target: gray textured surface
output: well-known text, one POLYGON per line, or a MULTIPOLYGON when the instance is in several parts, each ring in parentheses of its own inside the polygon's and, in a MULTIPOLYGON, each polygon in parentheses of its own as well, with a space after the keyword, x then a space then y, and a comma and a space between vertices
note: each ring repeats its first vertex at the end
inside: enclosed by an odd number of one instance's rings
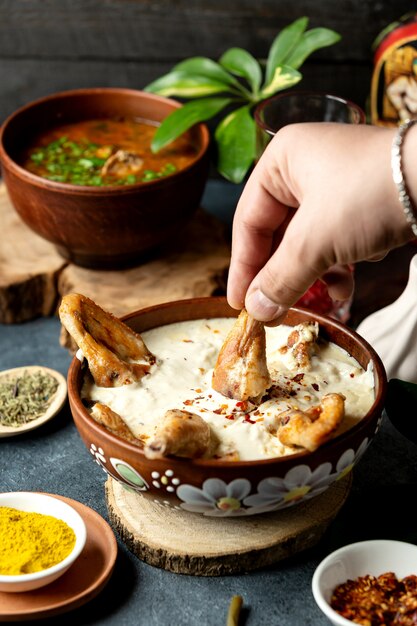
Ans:
MULTIPOLYGON (((243 595, 245 604, 240 626, 326 626, 328 622, 316 606, 311 591, 311 580, 315 567, 329 552, 347 543, 368 538, 393 538, 417 543, 415 516, 411 509, 417 485, 417 462, 416 447, 397 432, 386 418, 374 441, 354 472, 353 488, 347 502, 320 542, 316 547, 267 569, 245 575, 215 578, 200 578, 177 575, 148 566, 132 556, 120 542, 118 558, 114 574, 103 592, 89 603, 64 615, 35 623, 70 625, 98 624, 120 626, 195 626, 225 626, 229 601, 233 594, 243 595)), ((104 492, 105 475, 92 459, 77 433, 67 405, 60 414, 49 423, 27 435, 8 439, 0 439, 0 491, 36 490, 65 495, 91 507, 107 519, 104 492)), ((0 370, 23 365, 42 364, 66 373, 71 358, 59 344, 59 321, 55 318, 37 320, 20 325, 0 326, 0 370)), ((211 183, 205 198, 205 206, 228 222, 238 189, 231 189, 226 195, 221 184, 211 183)))

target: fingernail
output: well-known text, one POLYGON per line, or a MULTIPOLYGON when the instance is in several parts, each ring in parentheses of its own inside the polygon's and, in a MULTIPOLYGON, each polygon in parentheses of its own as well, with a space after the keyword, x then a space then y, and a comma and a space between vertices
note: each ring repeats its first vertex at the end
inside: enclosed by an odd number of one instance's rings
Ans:
POLYGON ((246 299, 246 309, 251 316, 261 321, 270 321, 275 319, 282 315, 286 310, 271 300, 262 292, 256 288, 253 292, 249 293, 246 299))

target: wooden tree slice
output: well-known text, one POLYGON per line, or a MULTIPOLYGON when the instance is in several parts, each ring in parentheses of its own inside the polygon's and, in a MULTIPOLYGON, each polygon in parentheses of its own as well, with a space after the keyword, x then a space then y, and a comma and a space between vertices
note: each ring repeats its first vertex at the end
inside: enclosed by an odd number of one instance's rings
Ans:
POLYGON ((131 552, 148 564, 177 573, 204 576, 213 576, 242 573, 268 566, 315 545, 320 539, 348 496, 352 479, 351 475, 335 483, 321 495, 295 507, 273 513, 237 518, 206 517, 157 503, 148 496, 127 490, 119 483, 109 477, 106 483, 106 500, 111 524, 131 552))
MULTIPOLYGON (((53 315, 60 297, 71 292, 81 293, 93 299, 101 306, 118 316, 143 307, 171 300, 225 293, 226 278, 230 257, 230 237, 224 224, 212 216, 200 209, 190 221, 182 234, 131 269, 112 271, 102 271, 86 269, 70 264, 58 254, 53 244, 38 236, 24 224, 12 206, 4 184, 0 184, 0 323, 18 323, 38 317, 53 315)), ((73 349, 68 336, 64 330, 60 340, 64 346, 73 349)))
POLYGON ((52 315, 55 309, 57 296, 56 284, 58 274, 65 267, 66 262, 55 249, 54 245, 38 236, 25 225, 13 208, 6 191, 4 184, 0 184, 0 231, 1 235, 0 252, 0 323, 19 323, 36 317, 52 315))
MULTIPOLYGON (((136 267, 130 269, 115 271, 105 271, 91 270, 71 265, 65 268, 60 275, 58 283, 58 290, 61 297, 74 291, 89 297, 106 310, 118 316, 148 306, 174 300, 225 293, 227 272, 230 259, 230 245, 228 236, 224 225, 212 216, 200 210, 187 226, 182 234, 152 257, 136 267)), ((73 350, 72 342, 64 330, 61 336, 61 344, 73 350)))

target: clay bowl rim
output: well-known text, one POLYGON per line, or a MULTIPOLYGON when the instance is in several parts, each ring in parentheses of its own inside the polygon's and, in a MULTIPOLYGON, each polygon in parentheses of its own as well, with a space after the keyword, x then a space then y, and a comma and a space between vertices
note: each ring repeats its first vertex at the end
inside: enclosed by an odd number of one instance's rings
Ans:
MULTIPOLYGON (((374 380, 379 383, 374 402, 368 412, 351 428, 325 443, 313 452, 303 451, 287 456, 247 461, 220 461, 216 459, 184 459, 176 457, 170 457, 170 461, 178 465, 194 466, 202 468, 220 468, 253 469, 260 466, 285 465, 290 461, 299 461, 305 459, 316 459, 322 455, 322 451, 337 445, 340 441, 353 439, 356 434, 362 430, 378 415, 382 414, 387 387, 387 379, 385 369, 379 356, 369 343, 354 331, 336 320, 325 315, 319 314, 302 307, 291 307, 290 311, 304 315, 319 322, 319 326, 325 324, 344 333, 369 354, 374 370, 374 380)), ((131 453, 138 454, 138 456, 151 465, 155 462, 147 459, 141 449, 109 432, 105 427, 100 425, 91 418, 81 400, 77 384, 81 374, 81 368, 85 366, 86 360, 80 361, 75 355, 68 369, 67 382, 71 412, 77 410, 82 419, 86 421, 89 427, 96 435, 105 437, 113 445, 126 449, 131 453)), ((125 323, 141 314, 149 315, 156 310, 174 308, 179 305, 186 304, 193 304, 202 305, 208 301, 227 304, 226 298, 222 296, 212 297, 198 297, 167 302, 142 308, 120 317, 125 323)), ((230 308, 237 316, 239 312, 230 308)))
MULTIPOLYGON (((83 88, 60 91, 34 100, 20 107, 10 114, 0 126, 0 162, 11 171, 20 179, 37 187, 44 188, 63 194, 82 195, 90 194, 98 196, 103 195, 122 195, 144 189, 150 189, 155 186, 162 187, 171 183, 186 172, 197 165, 207 154, 210 144, 210 133, 206 124, 198 123, 193 127, 198 131, 200 138, 199 150, 191 162, 185 167, 164 178, 149 181, 145 183, 141 182, 124 185, 108 185, 100 187, 85 185, 77 185, 48 180, 30 172, 18 164, 9 154, 4 145, 4 136, 9 126, 21 115, 32 109, 45 103, 77 96, 109 95, 132 96, 172 105, 174 109, 182 108, 183 104, 173 99, 137 89, 110 87, 95 87, 93 88, 83 88)), ((157 122, 159 120, 148 120, 157 122)))

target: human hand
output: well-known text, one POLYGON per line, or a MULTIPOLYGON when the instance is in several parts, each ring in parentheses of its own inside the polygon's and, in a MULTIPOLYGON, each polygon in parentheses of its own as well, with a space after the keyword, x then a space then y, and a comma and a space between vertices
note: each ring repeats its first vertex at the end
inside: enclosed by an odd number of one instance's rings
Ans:
MULTIPOLYGON (((233 225, 232 255, 228 283, 228 300, 232 307, 239 309, 245 306, 252 316, 263 321, 279 321, 289 307, 295 303, 319 277, 326 282, 331 297, 339 300, 349 298, 352 288, 351 273, 342 268, 348 264, 377 257, 413 238, 411 230, 405 218, 391 174, 391 145, 396 130, 369 126, 327 123, 309 123, 288 126, 280 130, 268 146, 245 186, 237 207, 233 225)), ((417 139, 414 133, 413 141, 405 144, 417 159, 417 139)))

